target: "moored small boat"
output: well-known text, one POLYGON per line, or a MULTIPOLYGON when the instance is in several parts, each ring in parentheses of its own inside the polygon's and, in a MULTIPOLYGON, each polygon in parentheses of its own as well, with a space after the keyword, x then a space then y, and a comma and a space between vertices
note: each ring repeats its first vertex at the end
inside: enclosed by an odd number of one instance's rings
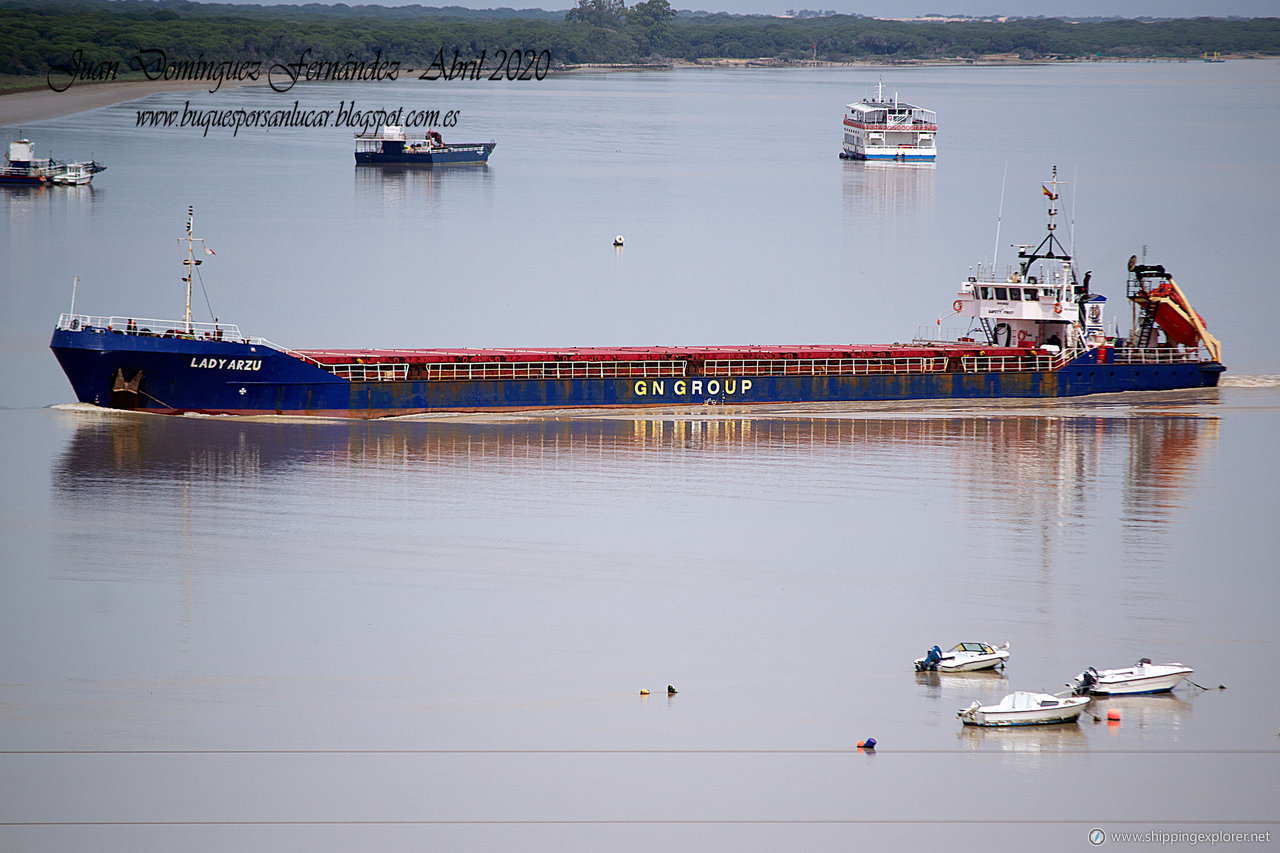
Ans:
POLYGON ((0 184, 14 184, 32 186, 56 184, 65 185, 80 185, 89 184, 96 173, 105 171, 106 167, 94 161, 62 163, 50 158, 35 158, 35 146, 30 140, 23 138, 10 143, 5 167, 0 170, 0 184))
POLYGON ((932 647, 926 655, 914 661, 916 671, 968 672, 992 669, 1005 664, 1009 657, 1009 642, 997 647, 990 644, 977 642, 962 642, 945 652, 941 651, 939 646, 932 647))
POLYGON ((357 165, 484 165, 497 144, 494 140, 483 143, 445 143, 438 131, 428 130, 420 137, 409 137, 402 126, 389 125, 372 134, 356 134, 355 158, 357 165))
POLYGON ((1153 664, 1149 658, 1142 658, 1136 665, 1127 668, 1100 670, 1090 667, 1082 672, 1068 685, 1075 695, 1133 695, 1169 692, 1194 670, 1179 663, 1153 664))
POLYGON ((1088 696, 1057 696, 1049 694, 1019 691, 1006 695, 997 705, 983 706, 976 700, 968 707, 959 711, 957 715, 965 725, 991 727, 1039 725, 1069 723, 1076 720, 1090 701, 1088 696))
POLYGON ((93 176, 101 168, 95 168, 95 163, 69 163, 63 169, 54 175, 53 180, 54 184, 80 186, 90 184, 93 176))

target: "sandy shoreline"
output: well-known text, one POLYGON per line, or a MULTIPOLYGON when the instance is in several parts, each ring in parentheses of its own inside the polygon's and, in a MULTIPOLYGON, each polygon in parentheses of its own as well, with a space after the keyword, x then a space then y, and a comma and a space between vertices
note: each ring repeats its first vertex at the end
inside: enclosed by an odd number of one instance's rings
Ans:
MULTIPOLYGON (((207 90, 208 82, 172 82, 139 80, 107 83, 79 84, 63 92, 56 92, 44 86, 30 90, 0 94, 0 126, 14 126, 25 122, 51 119, 138 99, 157 92, 207 90)), ((849 67, 876 66, 882 64, 871 62, 779 61, 763 59, 712 59, 693 62, 676 61, 665 66, 618 64, 584 64, 562 69, 557 73, 654 70, 664 68, 756 68, 849 67)), ((1040 64, 1047 62, 1074 62, 1095 60, 1021 60, 1011 56, 988 56, 974 61, 946 60, 919 60, 902 64, 909 65, 987 65, 1040 64)), ((1199 60, 1175 59, 1140 60, 1140 61, 1186 62, 1199 60)), ((222 91, 241 84, 223 84, 222 91)), ((1108 60, 1103 61, 1139 61, 1139 60, 1108 60)))
POLYGON ((77 85, 63 92, 56 92, 46 87, 0 95, 0 126, 11 126, 26 122, 56 118, 141 98, 157 92, 202 90, 208 87, 206 83, 175 83, 143 80, 77 85))

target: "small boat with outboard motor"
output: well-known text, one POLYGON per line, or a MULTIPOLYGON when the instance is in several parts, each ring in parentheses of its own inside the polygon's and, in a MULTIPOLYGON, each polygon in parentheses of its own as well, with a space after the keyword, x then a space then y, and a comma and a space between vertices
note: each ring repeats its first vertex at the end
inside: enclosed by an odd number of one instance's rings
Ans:
POLYGON ((978 642, 961 642, 944 653, 936 644, 922 657, 914 661, 915 670, 919 672, 934 671, 952 673, 982 671, 1004 666, 1010 655, 1008 642, 1000 646, 978 642))
POLYGON ((1067 684, 1075 695, 1133 695, 1169 692, 1195 670, 1180 663, 1153 664, 1151 659, 1143 657, 1133 666, 1127 668, 1098 670, 1092 667, 1087 668, 1067 684))
POLYGON ((1063 696, 1041 693, 1019 691, 1006 695, 998 704, 985 706, 976 700, 967 708, 958 711, 957 715, 964 725, 991 727, 1006 727, 1070 723, 1078 718, 1090 701, 1088 696, 1063 696))

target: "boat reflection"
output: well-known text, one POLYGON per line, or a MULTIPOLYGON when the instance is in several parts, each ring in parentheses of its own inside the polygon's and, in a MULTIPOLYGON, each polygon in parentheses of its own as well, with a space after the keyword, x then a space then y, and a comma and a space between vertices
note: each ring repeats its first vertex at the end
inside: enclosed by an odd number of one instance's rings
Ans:
MULTIPOLYGON (((1063 724, 991 728, 971 726, 962 726, 958 723, 957 740, 961 747, 970 750, 995 750, 1004 752, 1025 754, 1052 753, 1081 750, 1087 746, 1086 724, 1076 721, 1063 724)), ((1088 719, 1082 715, 1081 720, 1088 719)))
MULTIPOLYGON (((1171 693, 1107 697, 1095 697, 1089 707, 1091 712, 1106 723, 1108 734, 1118 739, 1154 740, 1163 743, 1179 741, 1179 730, 1188 722, 1193 709, 1192 703, 1171 693), (1107 720, 1107 713, 1114 710, 1119 713, 1119 721, 1107 720)), ((1190 688, 1189 697, 1197 688, 1190 688)))
POLYGON ((1010 692, 1009 680, 1001 670, 984 670, 972 672, 942 673, 935 671, 915 672, 916 681, 928 698, 954 705, 958 708, 966 706, 974 699, 980 700, 982 704, 993 704, 1010 692))
POLYGON ((487 165, 462 166, 421 167, 398 165, 384 165, 375 167, 363 166, 354 168, 354 184, 357 204, 372 204, 380 209, 388 207, 398 211, 413 211, 415 204, 427 201, 436 204, 443 202, 449 184, 465 183, 471 187, 490 183, 492 173, 487 165))

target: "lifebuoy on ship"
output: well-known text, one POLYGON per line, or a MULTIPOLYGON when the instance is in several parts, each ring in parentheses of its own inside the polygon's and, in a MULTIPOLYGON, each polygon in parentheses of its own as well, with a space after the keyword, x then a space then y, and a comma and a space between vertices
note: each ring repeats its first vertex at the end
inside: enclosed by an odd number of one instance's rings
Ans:
POLYGON ((953 308, 955 312, 959 312, 963 309, 963 304, 961 300, 956 300, 953 304, 953 308))
POLYGON ((1061 314, 1063 310, 1063 306, 1061 302, 1057 302, 1054 306, 1054 314, 1061 314))

